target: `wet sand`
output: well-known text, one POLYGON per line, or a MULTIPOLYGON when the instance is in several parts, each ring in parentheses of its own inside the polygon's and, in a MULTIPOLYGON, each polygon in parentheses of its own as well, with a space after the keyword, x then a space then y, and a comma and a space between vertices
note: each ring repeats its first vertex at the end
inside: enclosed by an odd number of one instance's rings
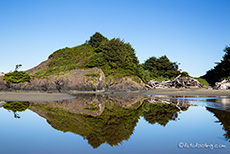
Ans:
POLYGON ((171 88, 167 89, 154 89, 143 92, 143 94, 158 95, 196 95, 205 96, 203 95, 208 96, 230 96, 230 90, 221 90, 205 89, 182 89, 171 88))
POLYGON ((0 92, 0 100, 3 101, 55 101, 69 99, 75 98, 74 97, 68 94, 62 93, 50 93, 34 92, 0 92))
MULTIPOLYGON (((66 93, 53 93, 33 92, 0 92, 0 101, 42 101, 55 101, 69 99, 75 98, 75 97, 66 93)), ((182 89, 170 88, 168 89, 155 89, 149 90, 142 92, 134 92, 135 95, 143 94, 148 95, 188 95, 195 96, 193 95, 200 96, 230 96, 230 90, 222 90, 202 89, 182 89)), ((121 93, 116 94, 118 95, 122 95, 123 94, 124 96, 128 93, 121 93)), ((98 92, 97 94, 103 94, 103 91, 102 93, 98 92)), ((134 94, 131 92, 127 94, 132 94, 134 94)))

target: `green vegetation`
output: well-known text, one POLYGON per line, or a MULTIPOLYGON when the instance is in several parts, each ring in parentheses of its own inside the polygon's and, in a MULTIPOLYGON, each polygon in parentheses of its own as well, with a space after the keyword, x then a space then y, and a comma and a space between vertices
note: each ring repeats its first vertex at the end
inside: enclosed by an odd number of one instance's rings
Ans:
POLYGON ((225 56, 224 54, 222 61, 221 59, 221 62, 217 62, 216 64, 217 64, 214 68, 208 71, 207 72, 204 76, 200 77, 205 79, 212 85, 213 85, 218 81, 223 81, 221 80, 226 79, 230 77, 230 46, 227 46, 224 51, 225 52, 225 56))
POLYGON ((93 47, 98 48, 102 43, 103 41, 103 43, 107 41, 108 41, 108 39, 98 32, 97 32, 92 36, 91 36, 89 41, 88 42, 89 45, 93 47))
POLYGON ((161 103, 157 103, 153 104, 149 103, 143 107, 143 115, 146 121, 147 121, 151 124, 159 123, 160 125, 165 126, 169 121, 173 119, 174 121, 177 117, 177 112, 180 110, 174 106, 170 104, 161 103))
POLYGON ((87 44, 84 44, 79 46, 71 48, 66 48, 55 51, 54 53, 49 56, 50 61, 49 62, 46 68, 39 71, 34 74, 38 77, 46 77, 53 74, 62 74, 71 70, 79 68, 85 68, 84 66, 95 53, 94 50, 96 49, 87 44))
POLYGON ((17 71, 16 69, 16 71, 9 73, 7 73, 3 76, 3 80, 8 83, 19 83, 30 82, 30 78, 31 79, 29 74, 27 72, 21 71, 17 71))
POLYGON ((15 71, 17 71, 22 65, 23 64, 18 64, 17 66, 16 64, 15 71))
POLYGON ((19 83, 30 82, 31 77, 30 76, 27 72, 22 71, 18 71, 18 69, 23 65, 19 64, 17 66, 16 64, 15 70, 14 72, 6 73, 3 77, 2 79, 6 82, 9 83, 19 83))
POLYGON ((209 86, 209 83, 205 80, 207 79, 201 78, 195 78, 193 79, 197 79, 202 85, 209 86))
MULTIPOLYGON (((51 107, 47 104, 32 104, 32 108, 42 111, 48 119, 47 120, 51 126, 58 130, 64 131, 65 132, 69 131, 80 135, 87 139, 89 144, 94 148, 98 148, 101 144, 106 143, 112 146, 117 145, 124 140, 128 140, 133 133, 135 127, 138 121, 138 119, 141 114, 141 109, 125 109, 120 107, 118 103, 109 101, 109 105, 107 105, 101 115, 95 117, 87 115, 82 114, 78 114, 72 113, 67 110, 60 105, 62 104, 57 104, 55 108, 51 107)), ((92 107, 93 104, 88 106, 85 110, 95 110, 95 106, 93 109, 92 107)))
POLYGON ((138 68, 139 62, 135 54, 134 50, 129 43, 125 43, 125 42, 115 38, 108 41, 107 41, 102 44, 96 49, 96 53, 95 55, 91 57, 90 61, 85 65, 88 68, 97 67, 102 68, 106 76, 107 77, 116 78, 120 78, 126 76, 138 76, 138 68))
POLYGON ((230 115, 230 112, 222 110, 220 110, 212 108, 206 107, 206 109, 214 114, 214 116, 219 120, 215 121, 221 124, 219 125, 222 125, 223 129, 226 133, 223 135, 226 139, 227 140, 230 142, 230 123, 229 119, 230 115))
POLYGON ((170 61, 167 56, 161 56, 160 58, 152 57, 151 57, 145 61, 145 62, 142 66, 144 70, 146 70, 145 74, 149 74, 147 75, 150 79, 163 80, 167 80, 173 78, 174 78, 180 74, 181 74, 179 70, 177 69, 179 68, 177 64, 178 63, 172 62, 170 61))
POLYGON ((130 103, 130 106, 126 107, 122 107, 122 101, 126 101, 126 99, 122 100, 118 99, 117 102, 111 97, 98 98, 102 104, 105 103, 105 106, 102 113, 98 112, 98 114, 93 116, 88 112, 95 112, 99 111, 98 105, 91 99, 88 99, 92 101, 84 104, 84 110, 81 110, 79 114, 70 111, 63 103, 58 102, 54 105, 49 105, 49 103, 39 103, 31 104, 31 110, 35 111, 41 115, 47 118, 47 122, 54 128, 61 131, 66 132, 71 132, 80 135, 85 139, 87 139, 89 144, 94 148, 98 148, 101 144, 106 143, 112 146, 118 145, 120 143, 124 140, 128 140, 133 133, 135 127, 139 119, 142 115, 151 125, 157 123, 164 126, 171 120, 175 120, 177 117, 178 108, 173 105, 162 103, 155 103, 153 104, 146 101, 139 100, 136 102, 130 103))
POLYGON ((16 118, 20 118, 20 116, 15 112, 20 112, 24 111, 29 108, 29 103, 27 102, 7 102, 7 103, 3 105, 4 109, 12 111, 14 113, 14 117, 16 118))
POLYGON ((165 78, 169 79, 177 76, 180 72, 177 64, 172 62, 165 56, 158 58, 152 57, 143 64, 139 64, 139 62, 135 54, 135 51, 132 47, 130 43, 127 43, 122 40, 118 38, 114 38, 109 40, 100 33, 96 32, 93 36, 91 36, 89 41, 86 41, 86 43, 76 47, 70 48, 66 48, 58 50, 49 56, 49 62, 46 68, 42 69, 35 73, 35 76, 40 77, 46 77, 53 74, 62 74, 71 70, 76 69, 84 69, 96 67, 101 68, 105 74, 107 82, 108 81, 114 82, 123 77, 137 78, 141 81, 147 82, 149 80, 153 78, 165 78))
POLYGON ((8 102, 2 106, 4 107, 4 108, 8 110, 10 110, 14 112, 20 111, 19 112, 25 111, 29 106, 29 103, 27 102, 8 102))

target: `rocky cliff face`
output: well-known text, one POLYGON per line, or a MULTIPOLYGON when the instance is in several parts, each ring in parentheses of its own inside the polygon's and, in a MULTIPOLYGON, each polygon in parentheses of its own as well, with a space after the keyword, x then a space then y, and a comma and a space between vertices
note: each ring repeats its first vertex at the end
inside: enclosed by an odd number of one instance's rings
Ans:
POLYGON ((112 84, 106 85, 106 79, 104 74, 102 70, 98 68, 94 68, 90 69, 76 69, 66 73, 59 75, 51 75, 46 78, 37 78, 32 76, 32 78, 30 82, 22 83, 14 84, 16 83, 7 83, 3 81, 2 77, 0 77, 0 90, 7 91, 15 91, 19 90, 28 91, 36 91, 55 92, 59 92, 82 91, 103 91, 118 92, 122 92, 139 91, 144 89, 144 84, 141 84, 134 81, 130 78, 126 77, 121 79, 117 81, 112 84))
POLYGON ((30 82, 16 84, 14 83, 7 83, 2 80, 2 77, 0 77, 0 90, 11 91, 18 90, 33 91, 37 91, 58 92, 65 92, 73 90, 82 91, 93 91, 104 90, 106 86, 105 78, 104 74, 102 70, 97 68, 94 68, 90 69, 76 69, 61 75, 51 75, 46 78, 41 78, 41 79, 33 77, 32 78, 30 82))
POLYGON ((132 79, 128 77, 123 77, 125 78, 122 78, 116 82, 110 85, 109 85, 107 90, 111 92, 124 92, 139 91, 144 90, 144 86, 145 87, 143 83, 138 83, 133 80, 132 79))

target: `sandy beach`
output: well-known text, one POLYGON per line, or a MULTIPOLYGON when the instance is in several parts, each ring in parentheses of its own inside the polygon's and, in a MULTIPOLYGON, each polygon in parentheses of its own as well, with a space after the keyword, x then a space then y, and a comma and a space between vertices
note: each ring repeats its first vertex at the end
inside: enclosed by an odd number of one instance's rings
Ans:
POLYGON ((166 94, 171 95, 196 95, 205 96, 203 95, 210 96, 230 96, 230 90, 221 90, 205 89, 181 89, 172 88, 168 89, 154 89, 143 92, 143 94, 148 94, 152 95, 150 94, 158 95, 156 94, 163 95, 168 95, 166 94))
POLYGON ((55 101, 69 99, 75 98, 74 97, 68 94, 62 93, 50 93, 34 92, 0 92, 0 100, 5 101, 55 101))
MULTIPOLYGON (((0 92, 0 100, 3 101, 55 101, 69 99, 75 98, 75 97, 66 93, 53 93, 33 92, 0 92)), ((230 96, 230 90, 222 90, 202 89, 181 89, 172 88, 168 89, 155 89, 149 90, 142 92, 136 92, 135 94, 155 95, 187 95, 214 96, 230 96)), ((103 94, 103 92, 99 92, 96 94, 103 94)), ((118 95, 122 95, 124 93, 118 93, 118 95)), ((131 94, 133 93, 128 93, 131 94)))

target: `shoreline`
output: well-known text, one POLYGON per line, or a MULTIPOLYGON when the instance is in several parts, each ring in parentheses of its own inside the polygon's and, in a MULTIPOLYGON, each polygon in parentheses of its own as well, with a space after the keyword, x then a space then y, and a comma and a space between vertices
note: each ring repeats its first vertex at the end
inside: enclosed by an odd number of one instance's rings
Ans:
POLYGON ((142 94, 147 95, 178 95, 191 96, 189 95, 196 96, 230 96, 230 90, 217 90, 209 89, 199 88, 183 89, 170 88, 166 89, 154 89, 148 90, 142 93, 142 94))
POLYGON ((1 92, 0 90, 0 101, 23 101, 28 102, 37 101, 41 102, 48 101, 57 101, 71 99, 75 98, 75 97, 69 94, 65 93, 54 93, 36 92, 33 91, 29 92, 24 92, 20 91, 14 92, 1 92))
POLYGON ((0 101, 30 101, 28 102, 37 101, 43 102, 46 101, 57 101, 71 99, 75 98, 77 94, 98 94, 111 95, 109 94, 125 96, 128 95, 171 95, 188 96, 230 96, 230 90, 217 90, 200 88, 194 89, 183 89, 169 88, 167 89, 154 89, 143 91, 123 92, 104 92, 100 91, 96 92, 90 91, 78 91, 66 93, 51 93, 47 92, 31 91, 14 91, 16 92, 8 91, 0 91, 0 101))

